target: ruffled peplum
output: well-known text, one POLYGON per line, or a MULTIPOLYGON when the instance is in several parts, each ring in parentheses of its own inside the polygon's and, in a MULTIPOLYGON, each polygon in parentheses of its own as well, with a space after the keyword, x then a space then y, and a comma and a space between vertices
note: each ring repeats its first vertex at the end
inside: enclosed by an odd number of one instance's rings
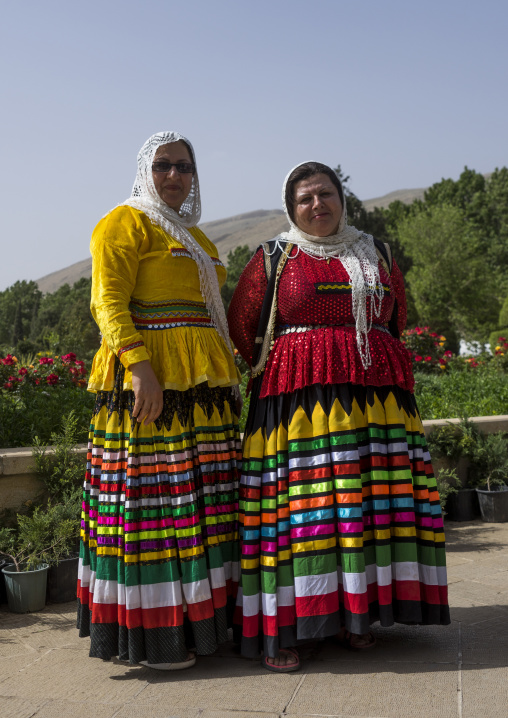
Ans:
MULTIPOLYGON (((237 385, 241 378, 232 356, 221 337, 214 328, 188 327, 179 327, 163 330, 138 330, 141 335, 153 369, 160 383, 163 388, 184 391, 206 381, 210 387, 237 385)), ((88 387, 90 392, 113 390, 116 358, 103 339, 102 344, 93 361, 88 387)), ((124 390, 132 390, 132 373, 127 369, 125 373, 124 390)))
POLYGON ((414 382, 410 355, 401 342, 386 332, 373 327, 369 334, 370 351, 372 359, 372 365, 365 370, 362 365, 357 347, 355 327, 342 326, 325 326, 321 328, 300 332, 289 333, 276 338, 264 374, 260 397, 290 392, 315 384, 337 384, 349 382, 353 384, 377 386, 395 385, 413 392, 414 382))

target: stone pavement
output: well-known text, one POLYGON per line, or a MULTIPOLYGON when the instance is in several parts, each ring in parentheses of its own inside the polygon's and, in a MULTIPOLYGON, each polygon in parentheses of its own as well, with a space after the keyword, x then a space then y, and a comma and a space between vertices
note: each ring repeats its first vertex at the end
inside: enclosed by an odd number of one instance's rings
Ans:
POLYGON ((0 612, 0 718, 257 718, 464 718, 508 718, 508 524, 488 524, 477 521, 467 524, 447 522, 448 556, 452 625, 447 627, 374 627, 378 642, 374 650, 352 653, 330 643, 317 643, 302 650, 302 671, 282 676, 264 671, 257 662, 240 659, 229 644, 212 657, 199 658, 195 667, 179 673, 159 673, 143 667, 131 667, 117 661, 106 662, 88 657, 89 639, 79 639, 75 627, 75 604, 51 605, 44 612, 22 615, 10 614, 4 606, 0 612))

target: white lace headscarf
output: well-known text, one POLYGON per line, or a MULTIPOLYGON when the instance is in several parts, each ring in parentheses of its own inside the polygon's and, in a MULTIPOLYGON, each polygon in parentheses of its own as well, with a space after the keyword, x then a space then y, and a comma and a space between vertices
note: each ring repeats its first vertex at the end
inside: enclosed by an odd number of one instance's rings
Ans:
POLYGON ((282 193, 283 205, 291 230, 280 235, 281 240, 297 245, 301 251, 319 260, 326 260, 332 258, 339 259, 348 274, 352 291, 352 311, 355 322, 357 344, 363 366, 366 370, 372 363, 369 345, 368 334, 372 326, 373 313, 379 318, 384 292, 379 273, 378 258, 373 237, 347 224, 347 210, 343 191, 344 204, 341 219, 336 233, 326 237, 318 237, 307 234, 297 226, 290 216, 286 202, 286 187, 291 174, 304 163, 300 163, 289 172, 284 181, 282 193), (370 295, 370 316, 367 318, 367 295, 370 295))
POLYGON ((131 196, 121 205, 128 205, 145 213, 151 221, 180 242, 188 250, 198 267, 200 290, 211 318, 211 322, 222 338, 231 354, 232 350, 227 322, 220 292, 216 269, 210 257, 189 232, 188 228, 196 226, 201 217, 201 203, 197 169, 192 178, 191 190, 178 212, 170 208, 160 197, 153 182, 152 165, 156 152, 159 147, 175 142, 184 141, 190 150, 192 162, 196 165, 195 154, 192 146, 188 139, 176 132, 160 132, 151 136, 144 144, 139 152, 137 160, 138 168, 131 196))

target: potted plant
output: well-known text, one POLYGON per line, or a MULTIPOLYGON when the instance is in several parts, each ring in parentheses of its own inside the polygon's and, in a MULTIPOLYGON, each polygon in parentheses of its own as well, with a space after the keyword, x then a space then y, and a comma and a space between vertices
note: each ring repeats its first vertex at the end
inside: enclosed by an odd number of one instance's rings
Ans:
POLYGON ((68 554, 68 548, 74 540, 76 530, 75 521, 65 516, 62 505, 37 506, 31 516, 18 515, 18 528, 0 528, 0 555, 10 559, 10 563, 2 569, 5 581, 9 609, 14 612, 23 613, 42 610, 46 602, 47 575, 50 562, 56 563, 68 554))
POLYGON ((52 603, 61 603, 76 600, 78 572, 79 553, 76 549, 79 539, 79 513, 81 506, 81 491, 76 491, 68 495, 67 499, 54 507, 55 521, 59 527, 57 532, 62 533, 62 526, 66 526, 63 539, 47 558, 49 566, 46 599, 52 603))
POLYGON ((443 516, 448 514, 448 506, 451 498, 457 494, 461 486, 461 482, 457 474, 455 469, 440 468, 436 474, 436 482, 439 495, 441 508, 443 516))
POLYGON ((458 425, 449 423, 432 431, 428 440, 429 451, 432 457, 440 494, 444 491, 446 502, 446 508, 445 512, 449 520, 458 521, 471 521, 479 515, 478 497, 474 485, 469 474, 471 447, 475 445, 480 434, 477 428, 468 418, 464 418, 458 425), (442 482, 438 480, 442 473, 442 482))
POLYGON ((508 476, 508 446, 507 435, 501 431, 493 434, 481 435, 475 446, 471 448, 470 455, 472 476, 477 485, 476 491, 478 496, 482 520, 489 522, 508 522, 508 487, 506 483, 508 476))
POLYGON ((84 473, 84 456, 76 452, 76 444, 79 432, 77 415, 72 411, 62 420, 62 431, 51 433, 51 452, 48 445, 36 438, 32 446, 32 454, 37 474, 44 485, 46 493, 55 504, 53 508, 61 521, 70 521, 75 531, 69 535, 69 540, 58 554, 48 558, 49 566, 47 589, 47 600, 54 603, 66 602, 76 598, 78 567, 79 558, 78 554, 80 519, 82 499, 82 485, 84 473))

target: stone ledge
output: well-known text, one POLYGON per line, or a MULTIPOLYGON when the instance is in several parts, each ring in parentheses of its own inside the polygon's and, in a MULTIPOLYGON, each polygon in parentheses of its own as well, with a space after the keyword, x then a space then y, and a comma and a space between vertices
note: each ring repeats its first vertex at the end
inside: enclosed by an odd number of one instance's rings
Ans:
MULTIPOLYGON (((10 475, 33 473, 35 472, 35 468, 33 464, 32 451, 31 447, 23 447, 21 448, 12 448, 0 449, 0 477, 10 475)), ((86 455, 87 449, 87 445, 83 444, 76 447, 76 453, 86 455)), ((53 447, 48 445, 48 452, 53 451, 53 447)))
MULTIPOLYGON (((483 433, 495 433, 499 431, 508 432, 508 415, 495 415, 491 416, 470 417, 470 421, 474 423, 483 433)), ((438 428, 445 426, 449 424, 458 425, 463 420, 459 418, 450 418, 452 419, 430 420, 425 420, 422 422, 424 427, 426 437, 428 437, 432 430, 438 428)))

